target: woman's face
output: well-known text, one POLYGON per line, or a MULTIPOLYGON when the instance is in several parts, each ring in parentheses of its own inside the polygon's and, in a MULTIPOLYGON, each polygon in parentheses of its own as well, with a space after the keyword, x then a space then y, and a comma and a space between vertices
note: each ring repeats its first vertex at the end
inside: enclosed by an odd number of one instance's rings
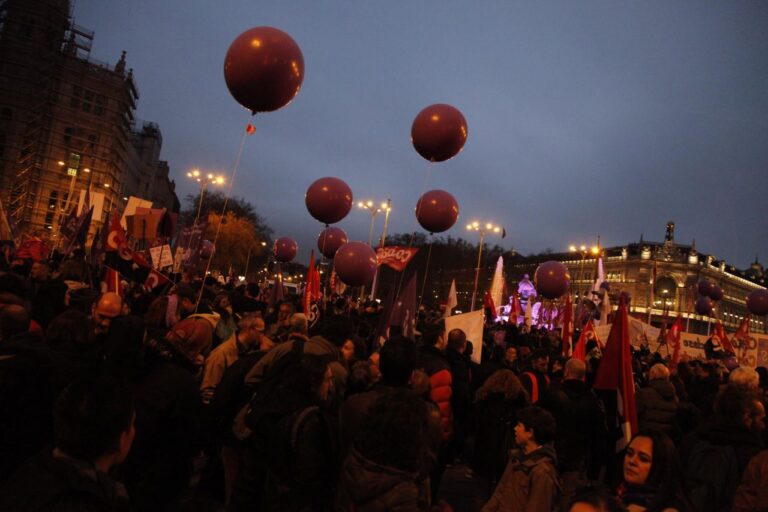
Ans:
POLYGON ((355 349, 354 343, 350 340, 347 340, 342 347, 341 351, 344 361, 349 361, 352 357, 354 355, 355 349))
POLYGON ((652 467, 653 459, 653 442, 649 437, 637 436, 630 444, 626 451, 623 468, 624 472, 624 478, 627 483, 642 485, 646 483, 652 467))
POLYGON ((506 350, 505 354, 505 358, 508 363, 512 363, 517 360, 517 350, 515 347, 511 347, 506 350))

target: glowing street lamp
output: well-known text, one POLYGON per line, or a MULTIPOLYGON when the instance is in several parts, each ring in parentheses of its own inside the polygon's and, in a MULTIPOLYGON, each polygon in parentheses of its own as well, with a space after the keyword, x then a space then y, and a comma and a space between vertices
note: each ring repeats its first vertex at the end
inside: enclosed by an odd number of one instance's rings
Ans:
POLYGON ((502 231, 501 227, 488 222, 483 225, 478 221, 474 221, 466 225, 467 231, 474 231, 479 233, 479 238, 478 255, 475 278, 474 282, 471 305, 470 312, 475 310, 476 297, 479 279, 481 257, 482 255, 482 249, 485 236, 492 233, 498 234, 502 231))
POLYGON ((206 188, 210 185, 223 185, 225 181, 223 176, 210 173, 203 175, 198 169, 194 169, 187 173, 187 177, 199 183, 201 188, 200 198, 195 224, 196 225, 199 220, 206 188))

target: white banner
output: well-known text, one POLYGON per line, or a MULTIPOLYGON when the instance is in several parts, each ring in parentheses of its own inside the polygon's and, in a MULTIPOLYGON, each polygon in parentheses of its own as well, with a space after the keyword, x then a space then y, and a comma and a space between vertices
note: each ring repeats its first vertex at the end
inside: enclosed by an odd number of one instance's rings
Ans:
POLYGON ((173 265, 174 261, 172 251, 170 245, 166 244, 164 245, 150 248, 150 253, 153 267, 159 270, 173 265))
POLYGON ((446 334, 453 329, 461 329, 466 335, 468 341, 472 342, 473 350, 471 358, 476 364, 480 364, 481 360, 483 344, 483 329, 484 315, 482 310, 478 310, 473 312, 457 315, 450 316, 445 318, 446 334))

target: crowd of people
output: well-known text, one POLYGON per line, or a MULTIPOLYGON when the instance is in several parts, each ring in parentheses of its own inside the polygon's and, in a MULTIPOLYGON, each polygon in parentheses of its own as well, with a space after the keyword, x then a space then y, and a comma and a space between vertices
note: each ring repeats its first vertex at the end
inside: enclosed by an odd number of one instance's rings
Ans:
POLYGON ((483 481, 482 511, 542 511, 697 510, 768 511, 768 458, 765 417, 768 376, 764 368, 727 367, 719 360, 684 360, 672 368, 664 354, 632 348, 638 428, 628 443, 617 444, 616 423, 592 383, 600 363, 600 348, 590 345, 586 361, 565 357, 557 333, 489 322, 482 339, 470 340, 459 328, 446 332, 442 312, 420 306, 414 339, 391 325, 385 342, 379 342, 382 306, 335 295, 322 305, 320 319, 311 326, 297 295, 271 305, 258 285, 181 277, 176 284, 150 293, 139 286, 127 287, 122 295, 98 290, 92 267, 76 257, 60 263, 17 261, 0 272, 0 510, 191 510, 370 511, 451 510, 453 505, 440 498, 447 468, 466 468, 464 478, 483 481), (480 364, 470 358, 475 350, 483 350, 480 364))

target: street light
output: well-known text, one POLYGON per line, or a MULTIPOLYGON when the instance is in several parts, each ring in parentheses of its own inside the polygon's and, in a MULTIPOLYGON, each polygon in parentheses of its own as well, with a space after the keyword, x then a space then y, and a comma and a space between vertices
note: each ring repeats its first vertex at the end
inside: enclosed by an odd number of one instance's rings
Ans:
POLYGON ((225 180, 223 176, 210 173, 203 175, 197 168, 187 173, 187 177, 199 183, 201 188, 199 205, 195 221, 195 226, 199 220, 206 188, 210 185, 223 185, 225 180))
MULTIPOLYGON (((593 246, 590 248, 583 244, 578 247, 578 249, 576 245, 569 245, 569 252, 581 254, 580 273, 580 281, 584 281, 584 266, 585 258, 590 254, 597 256, 600 252, 600 248, 597 246, 593 246)), ((580 297, 583 298, 583 294, 580 294, 580 297)))
POLYGON ((381 212, 382 208, 375 207, 373 200, 369 200, 365 201, 359 201, 357 205, 360 209, 366 210, 370 213, 371 217, 371 222, 369 232, 368 245, 371 246, 372 242, 373 230, 377 214, 381 212))
POLYGON ((491 223, 486 223, 483 225, 478 221, 474 221, 466 226, 468 231, 475 231, 479 233, 479 237, 478 256, 477 263, 470 310, 474 312, 475 308, 477 289, 479 280, 480 266, 483 244, 486 234, 495 233, 500 233, 502 228, 491 223))
MULTIPOLYGON (((391 211, 391 199, 387 199, 387 200, 381 203, 380 211, 384 211, 385 213, 384 223, 382 233, 379 244, 379 248, 383 248, 385 244, 386 235, 388 226, 388 221, 389 215, 391 211)), ((370 295, 370 300, 374 300, 375 298, 378 282, 378 266, 377 266, 373 281, 372 287, 370 295)))

